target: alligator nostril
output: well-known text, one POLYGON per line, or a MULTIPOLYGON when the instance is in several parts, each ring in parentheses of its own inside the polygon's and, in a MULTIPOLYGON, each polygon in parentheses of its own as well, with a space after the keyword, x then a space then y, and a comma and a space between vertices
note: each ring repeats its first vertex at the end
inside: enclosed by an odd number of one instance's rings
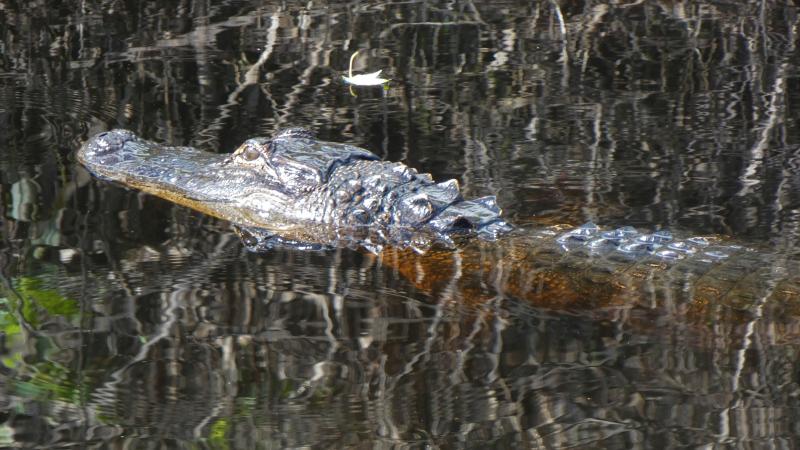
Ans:
POLYGON ((88 145, 88 150, 98 156, 103 156, 115 153, 122 149, 124 146, 126 141, 130 140, 129 133, 122 130, 114 130, 112 131, 102 132, 93 137, 88 145))

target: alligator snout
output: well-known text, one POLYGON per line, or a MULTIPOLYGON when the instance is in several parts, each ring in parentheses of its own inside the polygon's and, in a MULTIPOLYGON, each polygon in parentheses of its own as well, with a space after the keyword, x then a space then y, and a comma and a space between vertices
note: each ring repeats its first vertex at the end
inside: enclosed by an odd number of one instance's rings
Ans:
POLYGON ((103 168, 112 167, 122 162, 127 161, 133 158, 136 151, 136 146, 130 144, 140 140, 133 132, 126 130, 117 129, 97 134, 88 140, 80 149, 77 154, 78 160, 87 167, 94 168, 103 168))
POLYGON ((127 130, 122 130, 118 129, 98 134, 88 141, 84 146, 83 151, 87 153, 90 152, 97 156, 109 155, 117 152, 123 149, 126 142, 137 139, 136 135, 127 130))

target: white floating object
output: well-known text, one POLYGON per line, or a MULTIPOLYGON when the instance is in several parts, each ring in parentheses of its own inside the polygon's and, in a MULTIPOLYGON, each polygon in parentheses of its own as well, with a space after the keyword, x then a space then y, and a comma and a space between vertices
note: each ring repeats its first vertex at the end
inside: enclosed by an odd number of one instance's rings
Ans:
POLYGON ((391 80, 380 77, 381 70, 371 73, 346 76, 342 76, 345 83, 354 85, 359 86, 375 86, 382 85, 391 80))

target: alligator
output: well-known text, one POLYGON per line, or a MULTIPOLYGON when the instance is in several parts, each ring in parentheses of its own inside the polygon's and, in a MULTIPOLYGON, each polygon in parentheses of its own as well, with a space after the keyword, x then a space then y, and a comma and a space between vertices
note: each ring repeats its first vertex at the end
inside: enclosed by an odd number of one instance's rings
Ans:
POLYGON ((456 282, 467 298, 485 299, 491 290, 527 300, 544 307, 615 307, 641 301, 701 310, 723 303, 751 315, 772 298, 794 310, 800 299, 800 278, 796 254, 744 246, 716 236, 679 239, 664 230, 644 234, 631 227, 604 230, 591 223, 580 226, 513 227, 504 219, 494 197, 463 199, 456 179, 440 182, 401 163, 383 161, 365 149, 346 144, 321 141, 307 130, 292 127, 269 138, 250 138, 231 154, 217 154, 186 147, 173 147, 147 141, 126 130, 114 130, 98 134, 87 141, 77 153, 78 160, 96 176, 131 187, 231 222, 248 250, 263 251, 279 246, 313 250, 341 246, 362 248, 381 257, 383 261, 430 291, 446 289, 456 282))
POLYGON ((251 250, 264 250, 277 245, 304 248, 322 248, 348 243, 379 251, 384 244, 452 242, 451 236, 466 233, 474 234, 484 239, 494 239, 512 228, 502 218, 494 196, 468 200, 463 199, 456 179, 436 184, 429 174, 421 173, 400 163, 380 161, 374 153, 350 145, 316 140, 311 132, 297 127, 279 131, 272 139, 258 138, 249 139, 230 155, 223 156, 187 147, 168 147, 144 140, 127 130, 114 130, 99 134, 84 144, 78 153, 78 160, 97 176, 129 186, 236 224, 251 250))

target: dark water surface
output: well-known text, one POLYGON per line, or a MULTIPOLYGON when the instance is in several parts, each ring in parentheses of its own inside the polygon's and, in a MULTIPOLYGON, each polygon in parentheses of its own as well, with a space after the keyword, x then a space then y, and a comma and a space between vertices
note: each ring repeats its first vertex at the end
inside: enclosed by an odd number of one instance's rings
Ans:
POLYGON ((695 235, 718 234, 760 249, 759 272, 796 273, 800 219, 800 14, 793 2, 770 2, 428 1, 369 2, 147 1, 0 1, 0 186, 2 218, 0 309, 0 447, 217 448, 351 447, 362 448, 797 448, 800 444, 800 297, 787 287, 783 305, 761 302, 731 305, 650 302, 646 290, 626 304, 561 308, 527 301, 485 283, 459 288, 467 263, 439 276, 453 281, 433 287, 405 269, 425 264, 424 255, 409 262, 352 250, 245 252, 229 224, 93 178, 74 162, 74 152, 90 134, 116 127, 128 128, 149 139, 228 153, 247 137, 271 135, 284 126, 306 126, 325 139, 354 143, 443 179, 458 178, 468 197, 494 194, 513 223, 632 225, 647 230, 667 228, 695 235), (388 88, 358 88, 354 97, 340 80, 355 49, 357 73, 381 69, 392 80, 388 88), (703 310, 698 321, 683 320, 694 310, 703 310))

